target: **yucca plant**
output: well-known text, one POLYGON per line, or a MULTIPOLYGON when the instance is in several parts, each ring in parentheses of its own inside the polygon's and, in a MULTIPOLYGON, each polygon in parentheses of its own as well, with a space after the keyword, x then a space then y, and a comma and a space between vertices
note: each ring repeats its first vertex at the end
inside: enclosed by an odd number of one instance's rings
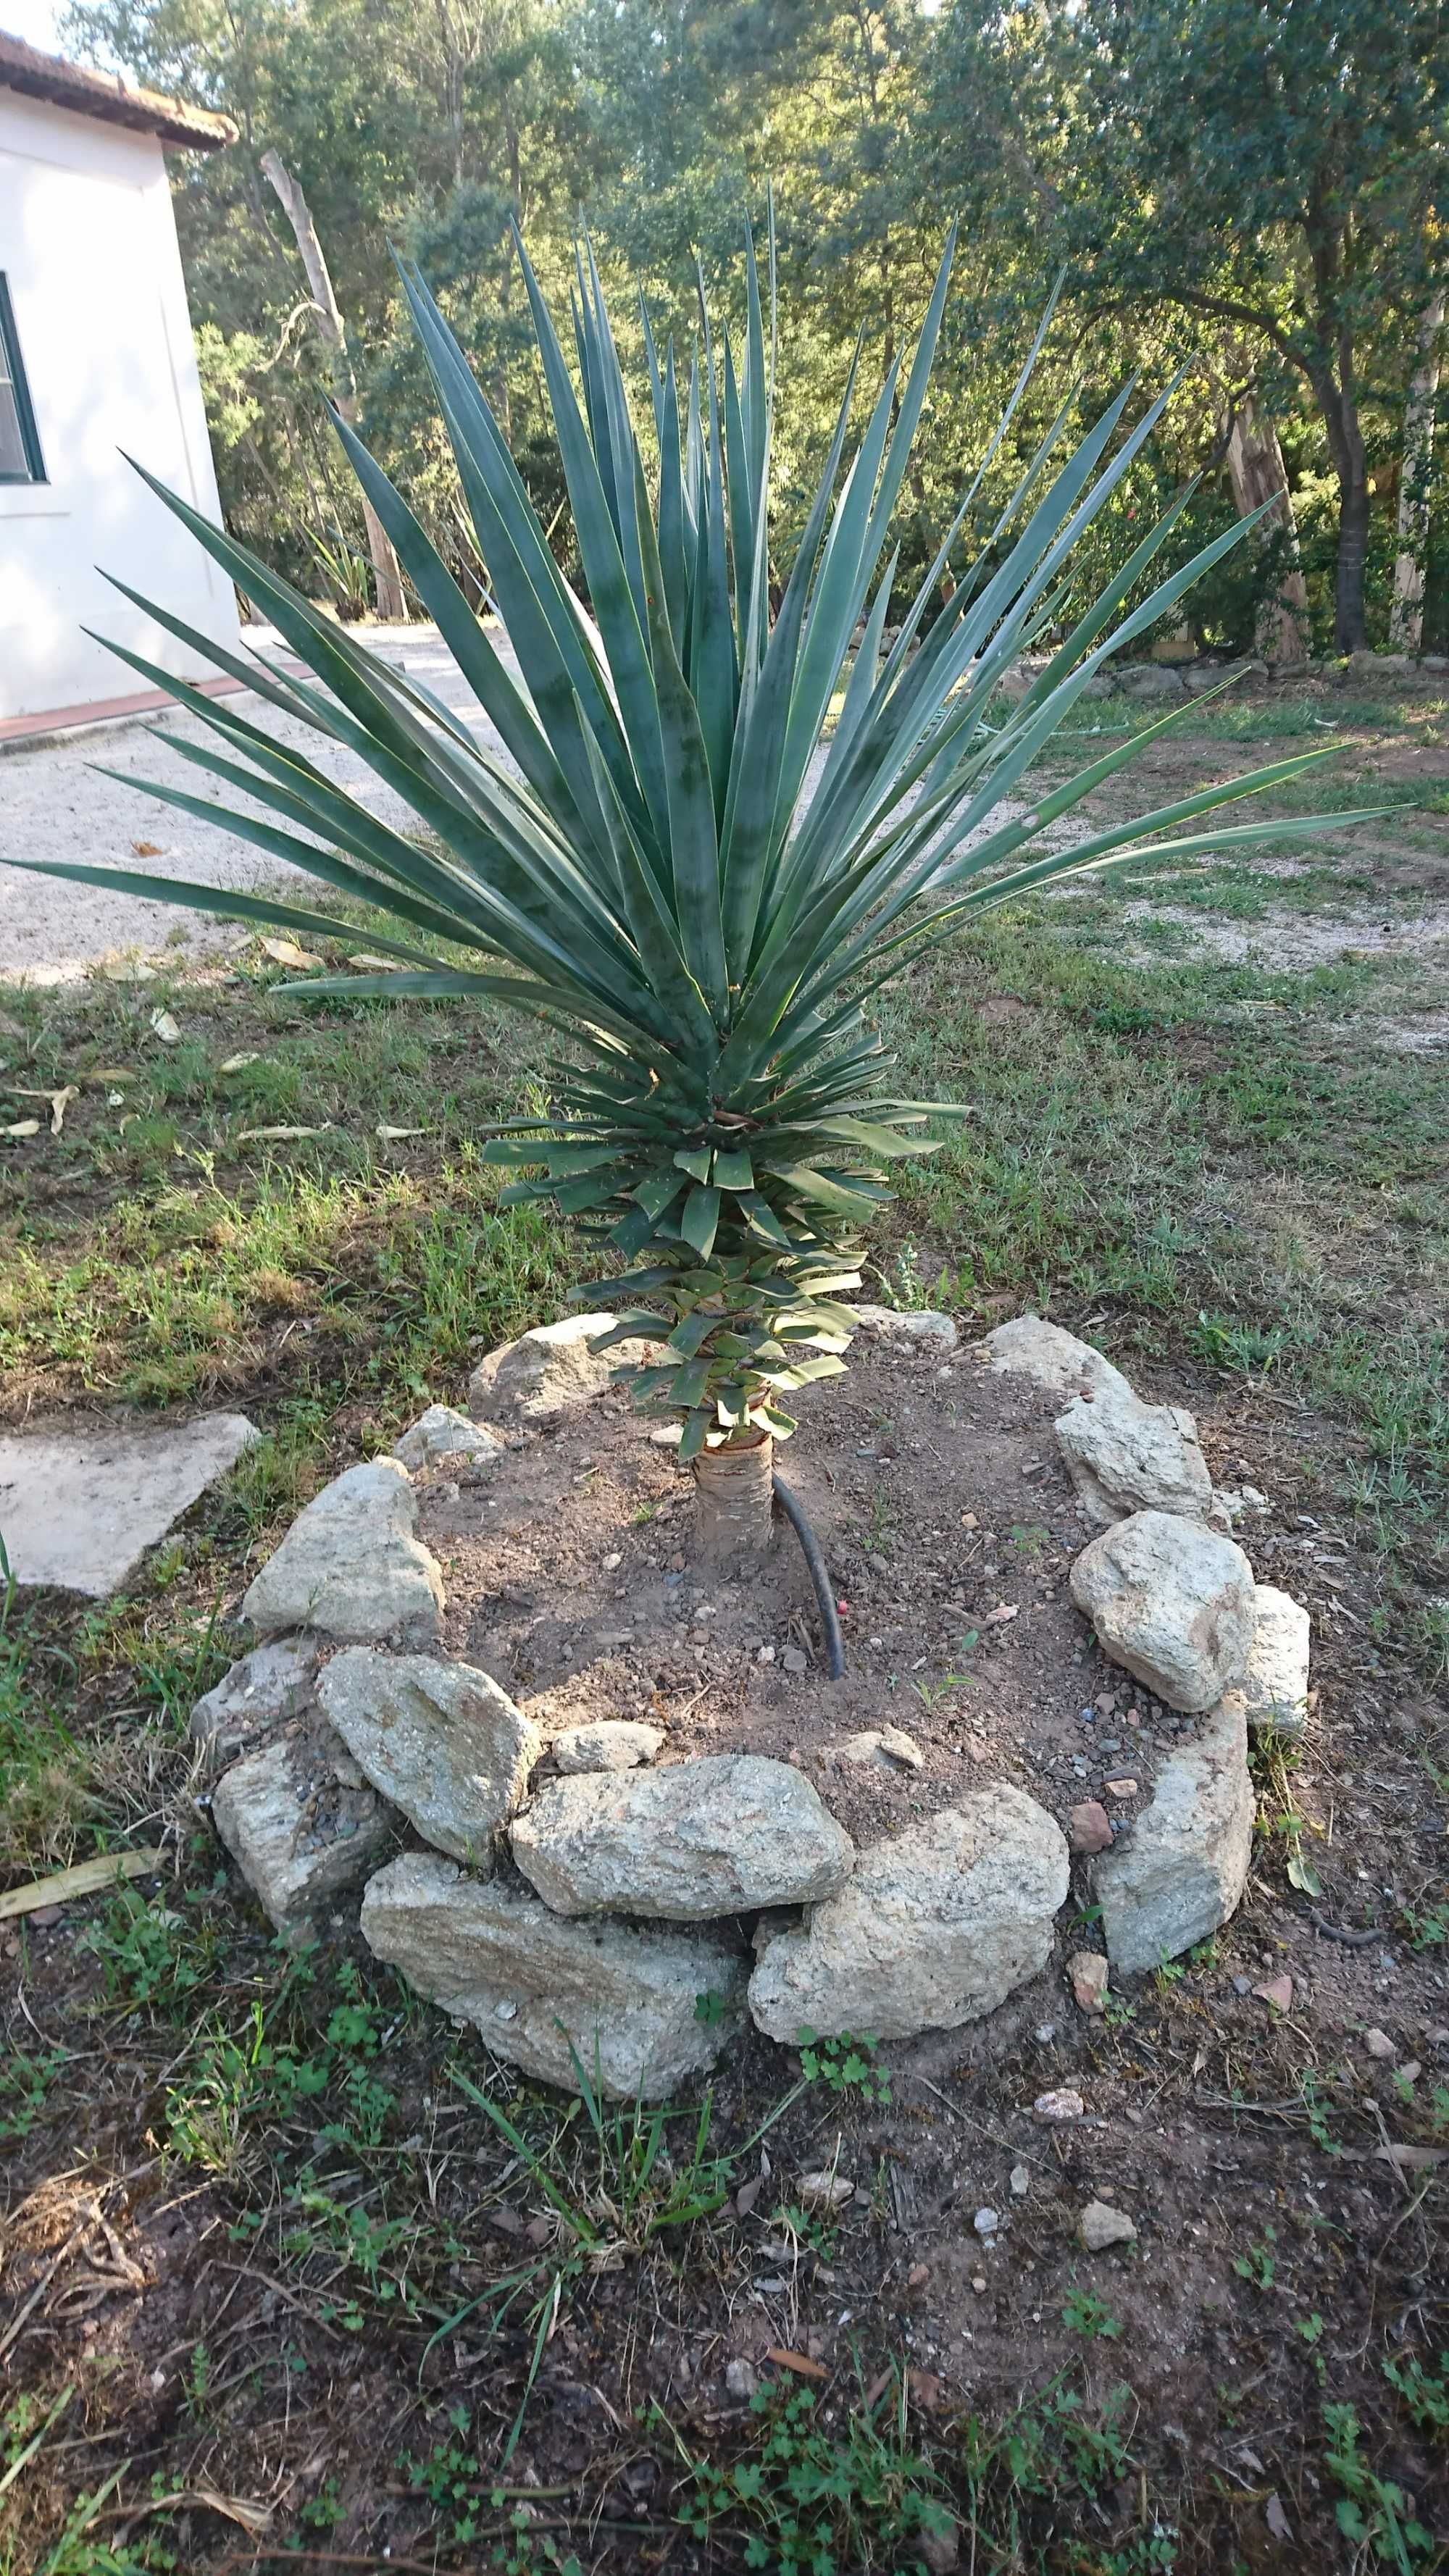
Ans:
MULTIPOLYGON (((1170 714, 1037 798, 1021 782, 1105 659, 1151 628, 1252 524, 1222 535, 1123 612, 1189 499, 1181 494, 1096 597, 1077 595, 1073 550, 1155 430, 1171 385, 1117 442, 1132 385, 1072 444, 1064 404, 969 567, 953 570, 955 547, 1039 353, 1051 308, 974 482, 891 631, 897 557, 885 551, 941 328, 952 252, 948 244, 910 367, 892 363, 849 450, 862 355, 851 365, 818 491, 793 543, 771 527, 771 437, 777 386, 773 225, 765 297, 747 239, 741 345, 703 330, 684 383, 671 343, 661 362, 641 304, 654 435, 640 439, 591 247, 579 255, 573 305, 576 382, 521 244, 521 261, 569 493, 586 598, 562 575, 495 419, 437 305, 412 267, 400 271, 511 660, 502 657, 409 508, 345 422, 333 424, 416 592, 503 742, 505 759, 422 685, 386 665, 173 493, 145 477, 313 675, 233 656, 127 589, 163 629, 368 766, 418 818, 406 835, 244 717, 119 646, 122 660, 185 704, 212 738, 168 747, 274 820, 156 785, 150 791, 390 916, 392 932, 366 934, 399 971, 314 978, 282 989, 317 998, 482 995, 540 1018, 560 1039, 547 1117, 500 1128, 485 1152, 514 1173, 503 1202, 550 1198, 623 1267, 584 1292, 621 1308, 615 1335, 665 1344, 634 1377, 638 1398, 681 1416, 709 1543, 732 1551, 768 1534, 773 1444, 790 1433, 792 1392, 843 1369, 860 1239, 886 1197, 885 1167, 933 1148, 923 1124, 960 1112, 898 1097, 869 1009, 883 985, 987 907, 1108 862, 1187 857, 1252 839, 1255 826, 1203 828, 1209 809, 1283 784, 1320 754, 1287 759, 1060 847, 1043 844, 1084 798, 1178 720, 1170 714), (996 687, 1020 653, 1049 632, 1060 639, 1022 697, 1002 715, 996 687)), ((336 924, 299 904, 133 873, 66 864, 50 871, 218 914, 327 934, 336 924)))

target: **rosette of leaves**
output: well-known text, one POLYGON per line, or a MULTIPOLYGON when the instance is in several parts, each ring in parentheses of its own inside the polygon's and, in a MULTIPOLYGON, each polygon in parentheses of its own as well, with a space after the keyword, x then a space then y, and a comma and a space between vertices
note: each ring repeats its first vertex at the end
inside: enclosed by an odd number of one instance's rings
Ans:
MULTIPOLYGON (((858 1241, 882 1205, 893 1160, 932 1149, 922 1125, 949 1108, 901 1099, 870 1012, 881 987, 988 907, 1091 868, 1224 850, 1263 827, 1206 820, 1213 809, 1281 785, 1318 754, 1283 760, 1061 843, 1064 818, 1179 719, 1176 711, 1087 761, 1048 794, 1023 791, 1030 768, 1108 657, 1141 638, 1240 537, 1232 530, 1159 579, 1150 570, 1188 501, 1182 493, 1100 590, 1085 593, 1074 569, 1079 542, 1151 436, 1174 387, 1140 404, 1130 383, 1078 437, 1069 404, 1021 457, 1009 497, 958 563, 1051 315, 932 563, 899 602, 892 520, 923 411, 948 288, 949 244, 910 362, 894 359, 867 399, 858 346, 814 498, 797 532, 771 522, 771 451, 777 375, 772 227, 764 289, 747 239, 737 338, 703 327, 687 366, 657 348, 641 306, 647 393, 632 402, 591 248, 577 260, 571 367, 524 250, 517 241, 572 511, 582 591, 562 574, 494 416, 438 306, 413 267, 400 271, 508 653, 472 608, 405 501, 345 421, 334 428, 417 596, 493 727, 485 740, 416 678, 384 661, 173 492, 145 479, 280 635, 302 670, 228 650, 126 589, 155 624, 338 753, 355 755, 412 814, 408 831, 383 820, 316 761, 122 644, 119 658, 189 708, 205 738, 165 737, 172 753, 248 801, 238 809, 160 782, 150 792, 375 908, 393 973, 320 975, 283 989, 312 998, 486 996, 543 1020, 559 1040, 548 1117, 495 1134, 487 1153, 517 1172, 505 1196, 551 1196, 608 1254, 620 1337, 647 1332, 666 1350, 636 1381, 643 1399, 674 1409, 702 1477, 762 1450, 767 1514, 769 1443, 790 1431, 793 1391, 843 1366, 858 1241), (1005 709, 998 688, 1023 652, 1052 639, 1024 690, 1005 709)), ((317 936, 336 924, 305 904, 125 871, 47 861, 49 872, 317 936)), ((1273 821, 1276 838, 1320 826, 1273 821)))

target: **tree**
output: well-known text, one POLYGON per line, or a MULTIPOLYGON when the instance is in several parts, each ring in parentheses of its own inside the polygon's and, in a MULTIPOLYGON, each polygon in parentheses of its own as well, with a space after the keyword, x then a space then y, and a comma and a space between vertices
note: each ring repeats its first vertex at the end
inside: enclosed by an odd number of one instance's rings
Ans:
POLYGON ((1426 230, 1449 185, 1449 55, 1440 0, 1225 0, 1087 0, 1073 22, 1082 83, 1072 122, 1085 180, 1073 207, 1076 256, 1099 290, 1137 300, 1165 299, 1257 335, 1309 388, 1320 415, 1339 496, 1335 642, 1342 652, 1365 644, 1364 581, 1372 504, 1365 400, 1387 351, 1427 301, 1426 230))
MULTIPOLYGON (((296 240, 310 294, 310 312, 329 357, 336 408, 343 421, 355 426, 358 413, 357 390, 345 329, 326 259, 304 194, 274 148, 262 154, 260 167, 280 200, 296 240)), ((395 552, 365 493, 362 504, 369 554, 375 578, 377 614, 384 620, 400 621, 408 613, 401 572, 395 552)))
POLYGON ((1389 631, 1390 649, 1418 653, 1422 641, 1424 578, 1430 512, 1429 495, 1434 458, 1435 417, 1447 292, 1442 284, 1431 295, 1420 324, 1417 362, 1405 406, 1397 526, 1398 545, 1389 631))
POLYGON ((943 24, 932 86, 936 163, 947 185, 969 195, 983 218, 1069 262, 1072 294, 1095 316, 1150 316, 1176 306, 1210 334, 1228 334, 1286 383, 1296 379, 1316 411, 1339 498, 1334 638, 1345 652, 1365 642, 1365 568, 1373 496, 1370 453, 1387 386, 1406 376, 1405 354, 1431 289, 1428 244, 1449 183, 1449 50, 1438 0, 1124 0, 957 0, 943 24))

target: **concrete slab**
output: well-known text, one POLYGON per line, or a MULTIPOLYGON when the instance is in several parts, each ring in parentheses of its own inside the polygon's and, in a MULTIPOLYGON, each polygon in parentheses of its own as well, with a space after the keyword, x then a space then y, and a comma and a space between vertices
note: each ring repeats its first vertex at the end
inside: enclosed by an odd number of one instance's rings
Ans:
POLYGON ((23 1586, 47 1585, 102 1600, 120 1588, 147 1553, 260 1436, 252 1422, 237 1414, 218 1414, 170 1425, 57 1420, 0 1439, 0 1527, 14 1578, 23 1586))

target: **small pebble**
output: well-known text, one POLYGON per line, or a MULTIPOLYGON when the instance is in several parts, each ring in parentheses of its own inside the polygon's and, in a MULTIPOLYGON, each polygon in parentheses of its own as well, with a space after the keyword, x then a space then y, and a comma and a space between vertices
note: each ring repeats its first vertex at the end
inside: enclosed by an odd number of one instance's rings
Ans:
POLYGON ((998 2211, 990 2207, 982 2207, 976 2211, 973 2222, 974 2229, 978 2236, 984 2239, 994 2236, 998 2229, 1000 2223, 998 2211))
POLYGON ((1082 2095, 1073 2088, 1057 2088, 1044 2093, 1036 2099, 1033 2105, 1034 2116, 1047 2123, 1060 2124, 1077 2121, 1084 2117, 1086 2107, 1082 2095))
POLYGON ((1395 2044, 1383 2030, 1377 2027, 1370 2027, 1363 2034, 1365 2048, 1370 2056, 1377 2061, 1384 2062, 1392 2060, 1396 2054, 1395 2044))
POLYGON ((1139 1784, 1134 1777, 1112 1778, 1105 1782, 1106 1793, 1121 1802, 1137 1797, 1139 1784))
POLYGON ((1137 2231, 1134 2223, 1126 2213, 1114 2208, 1101 2199, 1094 2199, 1083 2209, 1078 2222, 1078 2237, 1085 2250, 1092 2252, 1105 2250, 1116 2244, 1129 2244, 1136 2241, 1137 2231))
POLYGON ((1104 2012, 1108 1986, 1108 1961, 1102 1953, 1083 1951, 1071 1955, 1066 1964, 1066 1973, 1075 2003, 1084 2014, 1100 2017, 1104 2012))
POLYGON ((1013 2197, 1020 2198, 1026 2196, 1029 2191, 1031 2178, 1029 2169, 1025 2164, 1019 2163, 1012 2168, 1009 2179, 1009 2185, 1013 2197))
POLYGON ((1291 2009, 1294 1992, 1293 1981, 1290 1974, 1284 1973, 1277 1977, 1258 1984, 1252 1990, 1255 1996, 1281 2013, 1286 2013, 1291 2009))
POLYGON ((727 2363, 724 2376, 727 2393, 732 2397, 741 2400, 747 2400, 753 2397, 759 2386, 758 2374, 753 2364, 745 2358, 736 2358, 727 2363))

